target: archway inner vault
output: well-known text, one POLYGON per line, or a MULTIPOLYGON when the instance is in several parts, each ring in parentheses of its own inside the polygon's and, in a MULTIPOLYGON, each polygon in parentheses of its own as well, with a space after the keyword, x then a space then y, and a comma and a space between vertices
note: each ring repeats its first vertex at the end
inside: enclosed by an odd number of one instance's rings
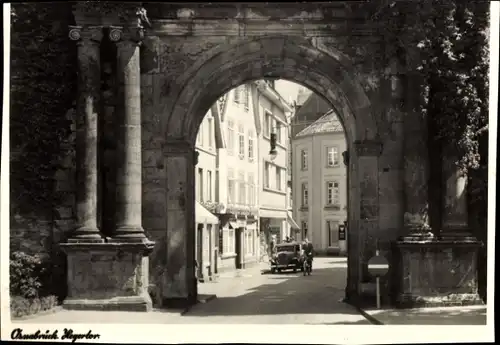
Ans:
MULTIPOLYGON (((194 235, 195 231, 194 212, 194 186, 193 151, 198 128, 210 106, 225 93, 231 89, 247 81, 269 77, 285 79, 304 85, 327 100, 337 112, 344 127, 351 160, 349 167, 349 194, 348 202, 350 231, 348 236, 349 250, 349 279, 347 288, 357 294, 362 273, 362 236, 359 236, 361 200, 365 199, 375 212, 378 210, 376 203, 376 190, 357 188, 365 185, 360 182, 370 180, 369 187, 378 185, 378 175, 366 171, 377 171, 377 161, 380 150, 379 142, 373 139, 378 137, 376 122, 371 112, 370 101, 356 78, 348 59, 337 51, 330 52, 316 46, 309 40, 296 36, 273 35, 260 37, 244 38, 233 43, 215 47, 204 54, 203 62, 194 64, 178 77, 176 84, 180 86, 175 91, 175 102, 164 108, 164 131, 167 167, 180 164, 179 160, 183 156, 182 170, 171 174, 167 172, 167 182, 169 189, 177 185, 186 186, 186 204, 182 211, 171 211, 167 216, 167 224, 173 219, 183 218, 182 227, 177 221, 174 226, 167 225, 167 235, 174 231, 186 239, 178 244, 186 248, 182 253, 187 260, 175 260, 184 263, 180 268, 186 281, 180 282, 185 298, 195 293, 196 287, 189 278, 194 276, 194 235), (361 153, 359 158, 356 151, 361 153)), ((371 219, 378 217, 374 212, 371 219)))

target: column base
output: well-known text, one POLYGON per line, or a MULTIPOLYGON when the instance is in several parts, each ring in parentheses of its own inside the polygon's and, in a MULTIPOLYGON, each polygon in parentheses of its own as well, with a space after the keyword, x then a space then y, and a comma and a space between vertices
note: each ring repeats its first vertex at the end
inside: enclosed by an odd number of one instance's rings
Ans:
POLYGON ((471 230, 467 227, 444 227, 440 232, 440 236, 439 236, 441 240, 449 241, 470 242, 476 242, 477 238, 472 234, 471 230))
POLYGON ((123 296, 105 299, 89 299, 67 298, 63 303, 63 308, 69 310, 82 310, 105 311, 142 311, 147 312, 152 310, 152 303, 150 295, 146 294, 141 296, 123 296))
POLYGON ((120 227, 116 229, 113 236, 111 241, 114 242, 128 243, 147 242, 148 240, 142 227, 133 227, 123 226, 125 227, 120 227))
POLYGON ((62 305, 68 309, 91 310, 114 310, 147 311, 152 309, 152 302, 148 293, 149 275, 149 256, 154 246, 154 242, 148 241, 144 243, 84 243, 80 242, 62 243, 61 248, 68 256, 68 296, 62 305))
POLYGON ((98 228, 94 227, 81 227, 74 230, 71 238, 67 240, 70 243, 100 243, 104 242, 104 238, 98 228))

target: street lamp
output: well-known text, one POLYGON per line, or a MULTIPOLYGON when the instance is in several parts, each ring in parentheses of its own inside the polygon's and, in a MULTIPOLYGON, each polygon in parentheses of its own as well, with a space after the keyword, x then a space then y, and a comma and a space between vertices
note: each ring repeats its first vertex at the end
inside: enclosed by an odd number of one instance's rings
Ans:
POLYGON ((275 160, 278 154, 276 147, 276 133, 271 133, 270 138, 270 149, 269 154, 270 158, 272 161, 275 160))
POLYGON ((196 151, 195 149, 194 154, 194 165, 196 166, 198 164, 199 158, 199 151, 196 151))
POLYGON ((349 153, 346 149, 346 151, 342 152, 343 160, 344 165, 347 166, 348 166, 349 162, 349 153))

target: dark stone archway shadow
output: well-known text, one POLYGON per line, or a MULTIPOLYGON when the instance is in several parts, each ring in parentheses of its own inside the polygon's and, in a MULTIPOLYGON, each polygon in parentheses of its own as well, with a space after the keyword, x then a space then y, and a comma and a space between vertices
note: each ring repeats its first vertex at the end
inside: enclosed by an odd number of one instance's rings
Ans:
POLYGON ((342 314, 361 315, 355 307, 343 302, 345 295, 345 267, 314 269, 311 276, 305 276, 300 272, 287 271, 280 274, 266 274, 273 284, 264 284, 251 289, 242 295, 234 297, 218 297, 204 304, 195 305, 184 315, 190 317, 231 316, 256 315, 301 314, 342 314), (337 283, 339 279, 343 284, 337 283), (343 278, 334 277, 339 275, 343 278), (328 276, 332 277, 330 281, 328 276))

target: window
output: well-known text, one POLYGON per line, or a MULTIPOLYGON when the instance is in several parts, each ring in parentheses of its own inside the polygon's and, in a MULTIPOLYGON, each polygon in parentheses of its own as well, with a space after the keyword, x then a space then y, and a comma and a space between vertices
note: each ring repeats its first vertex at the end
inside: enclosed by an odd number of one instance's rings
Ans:
POLYGON ((212 184, 212 171, 208 170, 207 171, 207 201, 213 201, 213 197, 212 192, 213 189, 212 184))
POLYGON ((253 161, 254 157, 254 134, 252 130, 251 129, 248 133, 248 157, 250 161, 253 161))
POLYGON ((248 85, 243 85, 243 102, 244 108, 247 112, 249 108, 250 96, 250 86, 248 85))
POLYGON ((236 87, 235 89, 234 87, 234 102, 238 104, 241 102, 241 89, 240 87, 236 87))
POLYGON ((235 230, 230 228, 226 228, 222 230, 223 234, 223 254, 234 254, 235 252, 235 230))
POLYGON ((239 156, 242 160, 244 158, 245 154, 245 143, 244 130, 244 126, 240 124, 238 128, 239 147, 239 156))
POLYGON ((235 183, 234 174, 233 170, 229 169, 228 172, 228 203, 234 203, 236 202, 235 195, 235 183))
POLYGON ((340 202, 339 197, 339 186, 338 182, 327 182, 327 205, 339 205, 340 202))
POLYGON ((211 117, 207 119, 208 127, 208 146, 211 150, 213 147, 214 136, 213 123, 213 118, 211 117))
POLYGON ((203 121, 200 125, 197 136, 197 144, 201 146, 203 146, 203 138, 204 130, 203 121))
POLYGON ((200 177, 199 170, 197 175, 196 173, 195 180, 195 197, 197 201, 200 201, 199 197, 200 193, 200 177))
POLYGON ((203 261, 205 262, 209 262, 210 260, 210 236, 212 229, 212 224, 206 224, 206 230, 205 228, 202 230, 204 234, 203 245, 202 244, 203 252, 203 261))
POLYGON ((265 162, 264 180, 264 187, 266 188, 270 188, 270 164, 269 162, 265 162))
POLYGON ((282 169, 280 167, 276 167, 276 190, 282 190, 282 169))
POLYGON ((264 132, 264 136, 269 137, 270 137, 272 122, 271 124, 272 116, 269 112, 265 111, 265 115, 264 132))
POLYGON ((249 107, 250 99, 250 86, 245 84, 246 85, 241 85, 234 89, 234 102, 237 104, 241 104, 243 105, 245 110, 248 111, 249 107))
POLYGON ((219 176, 219 172, 217 169, 215 172, 215 200, 216 202, 220 202, 220 186, 221 184, 219 176))
POLYGON ((338 222, 336 221, 331 220, 327 220, 326 223, 329 241, 328 242, 330 247, 334 247, 338 246, 338 222))
POLYGON ((307 170, 308 168, 308 158, 307 151, 305 150, 301 150, 301 166, 302 170, 307 170))
POLYGON ((245 204, 246 202, 246 188, 245 173, 241 171, 239 173, 239 184, 238 203, 241 204, 245 204))
POLYGON ((245 251, 247 255, 251 255, 254 253, 253 244, 253 236, 254 230, 252 229, 246 229, 245 227, 245 251))
POLYGON ((306 183, 302 183, 302 205, 303 207, 307 207, 308 205, 308 184, 306 183))
POLYGON ((275 127, 276 139, 277 143, 282 143, 282 126, 281 122, 277 121, 276 122, 276 129, 275 127))
POLYGON ((308 232, 308 223, 306 221, 302 221, 301 224, 302 231, 302 235, 303 239, 307 238, 308 232))
POLYGON ((254 174, 252 173, 248 173, 248 204, 252 206, 253 206, 256 204, 255 195, 255 185, 254 174))
POLYGON ((329 167, 338 166, 339 164, 339 155, 338 148, 336 147, 328 147, 327 150, 327 166, 329 167))
POLYGON ((232 120, 228 120, 228 144, 227 151, 229 155, 233 155, 234 151, 235 142, 234 131, 234 123, 232 120))
POLYGON ((198 197, 197 195, 198 201, 202 202, 204 201, 203 196, 204 198, 203 187, 204 189, 203 180, 203 170, 204 169, 200 168, 198 170, 198 197))

